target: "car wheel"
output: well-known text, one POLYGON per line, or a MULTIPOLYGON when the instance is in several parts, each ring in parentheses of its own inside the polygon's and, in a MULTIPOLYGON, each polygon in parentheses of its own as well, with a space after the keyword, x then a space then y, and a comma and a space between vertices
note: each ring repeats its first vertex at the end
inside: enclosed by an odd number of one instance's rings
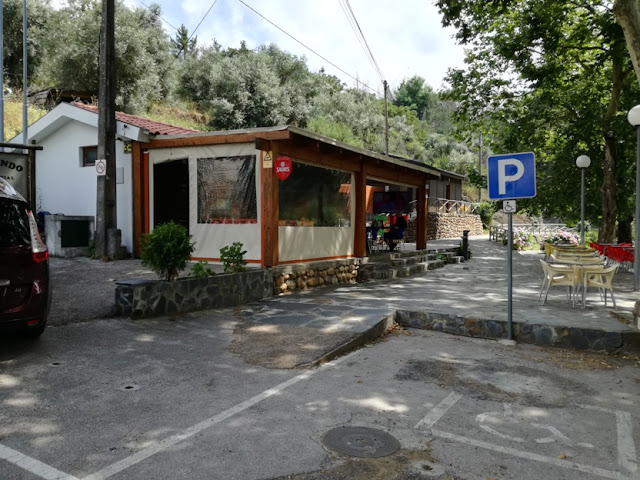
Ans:
POLYGON ((24 337, 32 339, 36 339, 40 337, 44 331, 46 327, 46 319, 43 323, 36 327, 27 329, 24 333, 24 337))

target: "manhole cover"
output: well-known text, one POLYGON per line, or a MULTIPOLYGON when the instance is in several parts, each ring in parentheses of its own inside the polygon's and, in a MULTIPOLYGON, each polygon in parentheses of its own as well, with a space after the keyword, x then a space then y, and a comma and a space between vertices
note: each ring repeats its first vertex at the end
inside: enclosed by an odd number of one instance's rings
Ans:
POLYGON ((384 431, 372 428, 364 427, 338 427, 328 431, 323 437, 322 440, 325 445, 338 453, 355 457, 372 458, 383 457, 394 453, 400 446, 397 439, 384 431))

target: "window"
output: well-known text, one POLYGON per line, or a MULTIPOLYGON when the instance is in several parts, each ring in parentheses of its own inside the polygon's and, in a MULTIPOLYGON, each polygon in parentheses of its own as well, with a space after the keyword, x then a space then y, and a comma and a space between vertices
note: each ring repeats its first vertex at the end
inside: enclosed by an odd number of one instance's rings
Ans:
POLYGON ((197 159, 198 223, 233 223, 238 224, 257 223, 256 175, 255 171, 256 159, 255 155, 245 155, 243 156, 235 156, 197 159))
POLYGON ((291 175, 284 181, 279 182, 279 199, 280 225, 291 226, 350 226, 350 198, 351 174, 334 170, 293 162, 291 175))
POLYGON ((0 199, 0 247, 8 247, 30 245, 30 232, 27 213, 25 205, 5 199, 0 199))
POLYGON ((82 166, 85 167, 90 166, 94 166, 97 158, 97 146, 87 146, 85 147, 81 147, 82 157, 82 166))

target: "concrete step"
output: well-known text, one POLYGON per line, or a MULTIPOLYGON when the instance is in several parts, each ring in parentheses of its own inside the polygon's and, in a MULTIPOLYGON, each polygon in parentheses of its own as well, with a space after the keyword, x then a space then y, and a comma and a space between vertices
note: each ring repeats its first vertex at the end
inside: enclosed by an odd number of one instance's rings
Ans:
POLYGON ((421 274, 428 270, 432 270, 437 268, 441 268, 447 263, 459 263, 461 258, 457 254, 459 249, 455 248, 444 248, 435 252, 426 250, 405 252, 404 251, 377 253, 363 260, 360 269, 359 277, 361 280, 388 279, 404 277, 421 274))
POLYGON ((407 277, 420 274, 426 271, 444 267, 446 262, 440 260, 432 260, 428 261, 416 263, 408 265, 393 266, 388 263, 382 264, 374 264, 362 265, 360 269, 359 276, 360 280, 385 279, 389 279, 403 277, 407 277))

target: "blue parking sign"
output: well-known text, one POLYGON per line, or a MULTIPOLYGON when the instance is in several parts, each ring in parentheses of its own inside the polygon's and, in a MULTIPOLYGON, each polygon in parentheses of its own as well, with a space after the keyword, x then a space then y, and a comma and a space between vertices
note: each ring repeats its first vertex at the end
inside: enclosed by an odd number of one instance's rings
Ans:
POLYGON ((488 157, 487 162, 487 177, 489 200, 505 199, 530 198, 536 196, 536 182, 535 155, 531 152, 521 153, 494 155, 488 157))

